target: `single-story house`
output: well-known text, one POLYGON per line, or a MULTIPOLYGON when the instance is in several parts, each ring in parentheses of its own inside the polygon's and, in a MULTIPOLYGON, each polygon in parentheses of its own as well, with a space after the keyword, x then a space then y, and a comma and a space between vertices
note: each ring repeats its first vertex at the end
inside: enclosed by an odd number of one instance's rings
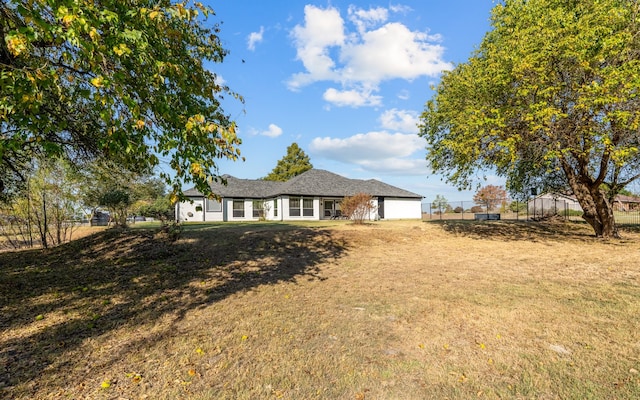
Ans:
POLYGON ((635 211, 640 211, 640 197, 635 196, 621 195, 620 194, 615 197, 613 206, 615 211, 622 211, 626 212, 635 211))
MULTIPOLYGON (((542 215, 556 214, 568 210, 583 211, 575 196, 556 193, 544 193, 528 201, 529 214, 542 215)), ((640 197, 623 195, 617 194, 614 199, 613 208, 617 211, 635 211, 640 210, 640 197)))
POLYGON ((366 180, 350 179, 325 170, 311 169, 285 182, 241 179, 226 175, 227 186, 214 181, 211 186, 212 190, 221 200, 210 199, 194 189, 185 190, 184 195, 190 200, 177 203, 175 213, 177 221, 249 221, 262 219, 276 221, 307 220, 321 220, 337 218, 341 215, 340 204, 344 197, 352 196, 358 193, 366 193, 373 197, 374 209, 368 219, 420 219, 422 196, 374 179, 366 180))
POLYGON ((528 201, 528 214, 535 216, 543 216, 561 214, 569 210, 582 211, 581 207, 575 196, 569 194, 553 193, 543 193, 529 200, 528 201))

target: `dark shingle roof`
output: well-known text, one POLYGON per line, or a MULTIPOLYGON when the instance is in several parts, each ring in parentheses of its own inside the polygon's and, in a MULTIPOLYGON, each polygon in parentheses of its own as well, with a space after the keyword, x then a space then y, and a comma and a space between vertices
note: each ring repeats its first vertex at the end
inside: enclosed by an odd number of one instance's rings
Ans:
MULTIPOLYGON (((359 193, 365 193, 375 196, 410 198, 422 198, 422 196, 388 184, 372 179, 368 180, 350 179, 325 170, 311 169, 285 182, 241 179, 229 176, 224 176, 227 180, 227 186, 215 182, 211 186, 213 192, 223 197, 266 198, 282 195, 321 196, 339 197, 350 196, 359 193)), ((203 196, 196 189, 190 189, 183 192, 187 196, 203 196)))

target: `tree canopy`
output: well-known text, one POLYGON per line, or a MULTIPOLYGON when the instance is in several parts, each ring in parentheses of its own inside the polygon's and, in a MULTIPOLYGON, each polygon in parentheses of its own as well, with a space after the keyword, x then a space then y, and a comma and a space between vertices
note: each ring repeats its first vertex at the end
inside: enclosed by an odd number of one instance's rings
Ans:
POLYGON ((473 198, 474 202, 482 205, 486 206, 488 211, 495 209, 501 204, 507 202, 507 192, 501 186, 491 185, 487 185, 477 190, 473 198))
POLYGON ((303 150, 294 141, 287 149, 287 154, 281 159, 277 163, 276 167, 265 177, 262 179, 270 181, 286 181, 304 172, 313 168, 309 158, 303 150))
POLYGON ((427 140, 428 158, 433 169, 443 173, 458 187, 470 188, 478 169, 490 169, 507 178, 507 188, 513 193, 520 193, 532 187, 561 184, 571 190, 582 206, 584 219, 592 226, 597 236, 618 236, 611 204, 614 195, 639 176, 640 152, 640 3, 636 0, 503 0, 492 11, 492 28, 469 60, 444 74, 434 96, 426 105, 421 118, 421 135, 427 140))
POLYGON ((62 0, 2 0, 0 4, 0 172, 0 191, 9 192, 20 182, 35 157, 63 157, 76 166, 107 159, 133 171, 149 171, 163 160, 172 168, 173 173, 162 172, 162 177, 178 195, 183 182, 192 182, 204 193, 210 193, 208 180, 217 178, 216 158, 236 159, 240 155, 234 122, 222 111, 221 103, 226 95, 243 100, 226 86, 206 64, 222 62, 228 51, 221 46, 218 25, 204 25, 214 11, 200 3, 138 0, 83 0, 71 2, 62 0))

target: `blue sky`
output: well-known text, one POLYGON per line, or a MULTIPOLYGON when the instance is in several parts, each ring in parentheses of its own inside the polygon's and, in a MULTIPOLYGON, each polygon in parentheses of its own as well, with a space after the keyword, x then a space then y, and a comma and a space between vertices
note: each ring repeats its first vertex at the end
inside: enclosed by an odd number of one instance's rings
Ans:
MULTIPOLYGON (((417 134, 416 124, 425 102, 433 95, 430 86, 438 83, 441 72, 467 59, 489 28, 490 11, 495 4, 493 0, 431 0, 390 2, 362 1, 283 1, 228 0, 207 2, 217 13, 208 22, 221 22, 220 38, 230 53, 223 63, 209 66, 231 89, 244 97, 245 103, 229 100, 223 105, 225 110, 237 122, 242 143, 241 150, 246 162, 221 161, 219 173, 253 180, 267 175, 286 153, 286 148, 294 141, 308 154, 315 168, 325 169, 350 178, 377 179, 422 195, 430 202, 439 194, 451 201, 471 199, 473 192, 460 192, 432 173, 425 160, 425 142, 417 134)), ((503 184, 499 179, 489 176, 486 184, 503 184)))

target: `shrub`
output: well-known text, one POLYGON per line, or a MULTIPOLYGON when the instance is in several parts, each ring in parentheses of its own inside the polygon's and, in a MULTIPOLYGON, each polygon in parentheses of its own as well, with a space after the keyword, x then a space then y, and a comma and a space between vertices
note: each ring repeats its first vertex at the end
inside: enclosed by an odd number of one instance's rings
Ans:
POLYGON ((341 204, 342 215, 352 218, 355 224, 362 224, 365 218, 370 215, 375 208, 371 195, 363 193, 359 193, 352 196, 344 198, 341 204))

